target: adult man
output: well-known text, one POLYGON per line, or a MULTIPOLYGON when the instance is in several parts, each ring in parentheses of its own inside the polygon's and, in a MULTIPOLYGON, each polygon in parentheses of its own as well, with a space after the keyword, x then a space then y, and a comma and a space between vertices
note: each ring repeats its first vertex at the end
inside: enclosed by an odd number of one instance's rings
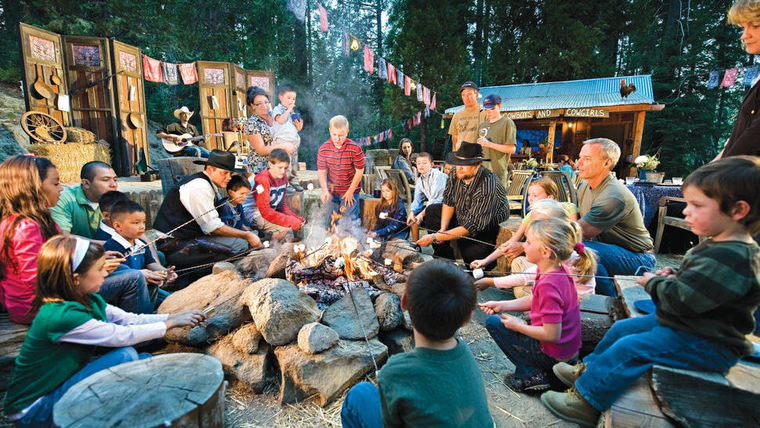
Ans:
MULTIPOLYGON (((407 220, 407 224, 411 226, 412 239, 415 240, 419 239, 419 225, 423 223, 425 216, 426 208, 431 205, 443 203, 443 194, 449 177, 441 171, 432 167, 432 156, 426 152, 422 152, 418 154, 415 162, 419 176, 416 182, 413 200, 410 206, 407 220)), ((434 230, 440 226, 440 220, 435 224, 425 221, 423 226, 434 230)))
POLYGON ((484 99, 483 104, 486 120, 480 123, 478 127, 478 133, 479 137, 477 143, 483 147, 484 155, 492 160, 483 164, 496 175, 506 188, 508 180, 508 166, 511 154, 515 152, 516 146, 516 127, 514 123, 510 118, 501 115, 502 100, 500 96, 496 94, 490 94, 484 99))
MULTIPOLYGON (((165 128, 160 130, 156 133, 157 137, 169 140, 179 144, 182 142, 181 135, 189 134, 192 138, 200 135, 196 127, 188 122, 193 113, 186 105, 180 108, 174 110, 174 115, 178 122, 173 123, 165 128)), ((179 152, 174 154, 187 156, 209 158, 209 151, 203 147, 193 143, 185 146, 179 152)))
MULTIPOLYGON (((56 206, 51 209, 51 216, 64 234, 71 234, 93 239, 103 217, 98 202, 103 194, 117 189, 116 174, 109 164, 99 161, 92 161, 85 164, 80 171, 81 184, 64 190, 56 206)), ((146 279, 147 274, 153 279, 153 275, 130 269, 118 268, 125 260, 120 253, 109 251, 106 255, 106 270, 110 273, 105 279, 99 293, 108 303, 130 312, 143 313, 150 313, 154 310, 150 302, 146 279)))
POLYGON ((468 264, 477 259, 485 257, 493 251, 501 222, 509 217, 505 188, 491 171, 482 166, 482 162, 490 160, 482 157, 482 147, 477 144, 463 143, 457 152, 451 153, 447 161, 456 167, 456 171, 451 174, 445 189, 442 204, 429 205, 426 210, 428 219, 440 218, 440 228, 438 232, 426 235, 417 241, 418 246, 427 246, 433 244, 436 255, 453 259, 453 250, 448 241, 456 240, 463 260, 468 264))
POLYGON ((480 110, 477 100, 479 96, 478 87, 473 81, 468 81, 461 85, 460 92, 461 97, 464 104, 464 109, 456 112, 452 118, 448 132, 452 137, 452 151, 457 151, 462 142, 474 143, 478 138, 478 125, 483 121, 485 116, 480 110))
POLYGON ((610 174, 620 157, 620 149, 614 141, 604 138, 585 140, 579 156, 578 169, 579 176, 585 180, 581 185, 578 192, 579 213, 581 217, 579 221, 583 234, 584 244, 598 253, 598 262, 596 293, 605 295, 616 296, 614 285, 610 279, 602 278, 617 275, 634 275, 640 266, 652 269, 655 264, 655 258, 651 251, 653 247, 652 240, 643 222, 643 218, 634 195, 622 184, 610 174))
MULTIPOLYGON (((170 238, 159 241, 159 249, 165 252, 168 264, 180 267, 188 267, 220 260, 232 254, 239 254, 251 247, 260 248, 262 244, 255 232, 241 230, 225 225, 219 217, 217 210, 222 201, 218 188, 225 189, 235 165, 235 156, 231 153, 214 149, 207 160, 196 160, 196 164, 205 165, 204 170, 186 177, 166 195, 152 227, 161 232, 170 234, 170 238)), ((193 277, 200 277, 211 269, 196 270, 193 277)))

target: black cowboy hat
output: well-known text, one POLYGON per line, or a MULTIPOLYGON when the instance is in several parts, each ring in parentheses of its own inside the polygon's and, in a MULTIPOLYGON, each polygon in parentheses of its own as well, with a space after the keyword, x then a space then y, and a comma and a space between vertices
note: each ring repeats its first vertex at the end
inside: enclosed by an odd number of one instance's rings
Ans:
POLYGON ((489 161, 491 160, 483 157, 482 145, 464 142, 463 142, 458 150, 449 154, 446 159, 447 163, 454 165, 474 165, 485 161, 489 161))
POLYGON ((208 159, 202 159, 193 161, 194 164, 205 165, 227 170, 232 171, 235 169, 235 164, 236 159, 234 154, 221 150, 215 149, 211 151, 208 159))

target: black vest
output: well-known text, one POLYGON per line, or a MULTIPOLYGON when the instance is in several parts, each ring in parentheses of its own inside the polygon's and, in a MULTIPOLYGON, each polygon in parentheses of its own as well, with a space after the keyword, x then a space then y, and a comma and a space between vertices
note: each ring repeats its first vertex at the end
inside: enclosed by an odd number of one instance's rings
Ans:
MULTIPOLYGON (((195 179, 200 178, 206 180, 213 190, 214 186, 209 177, 203 172, 199 172, 186 177, 178 183, 178 185, 171 190, 164 199, 154 221, 153 226, 156 230, 166 233, 184 223, 190 221, 188 224, 173 232, 172 236, 179 239, 186 240, 192 239, 205 235, 197 221, 191 221, 193 217, 181 202, 179 190, 181 186, 195 179)), ((221 199, 216 196, 213 202, 213 206, 217 206, 221 203, 221 199)))

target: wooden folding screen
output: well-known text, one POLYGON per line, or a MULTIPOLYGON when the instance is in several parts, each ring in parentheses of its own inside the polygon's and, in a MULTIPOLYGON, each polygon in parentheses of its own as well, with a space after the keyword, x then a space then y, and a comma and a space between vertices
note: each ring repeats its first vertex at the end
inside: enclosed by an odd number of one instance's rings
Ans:
POLYGON ((27 111, 37 111, 49 114, 62 122, 63 126, 69 126, 70 116, 68 112, 59 110, 57 104, 60 96, 68 94, 66 79, 63 68, 62 40, 60 35, 26 24, 20 23, 20 32, 24 70, 23 81, 26 106, 27 111), (56 85, 52 79, 56 75, 61 81, 61 85, 56 85), (35 89, 36 82, 39 90, 35 89))
POLYGON ((268 94, 274 107, 277 103, 275 96, 275 77, 274 72, 258 70, 246 70, 247 80, 247 86, 257 86, 265 90, 268 94))
POLYGON ((142 61, 141 52, 139 48, 113 40, 111 42, 113 57, 113 64, 116 105, 116 115, 119 128, 119 136, 113 143, 114 167, 118 175, 125 176, 137 174, 136 163, 144 157, 145 161, 150 165, 149 150, 149 145, 147 137, 147 124, 142 61))
POLYGON ((232 116, 239 118, 247 118, 246 111, 246 92, 247 88, 246 81, 246 71, 242 68, 234 64, 230 64, 230 75, 232 76, 230 84, 231 106, 232 116))
MULTIPOLYGON (((222 121, 232 117, 233 111, 231 107, 230 92, 230 64, 226 62, 204 61, 197 61, 197 68, 199 80, 199 86, 200 110, 203 133, 207 134, 222 133, 222 121)), ((224 146, 222 137, 211 137, 206 140, 206 148, 210 150, 217 148, 222 149, 224 146)))

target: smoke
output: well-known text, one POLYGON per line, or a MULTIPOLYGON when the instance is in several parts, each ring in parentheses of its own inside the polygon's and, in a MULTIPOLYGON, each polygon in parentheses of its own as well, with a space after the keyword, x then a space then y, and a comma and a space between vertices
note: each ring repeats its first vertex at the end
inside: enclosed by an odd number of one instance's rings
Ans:
MULTIPOLYGON (((343 216, 335 223, 335 230, 330 231, 331 215, 333 211, 333 206, 331 202, 320 206, 316 204, 309 209, 306 214, 308 222, 305 227, 303 243, 307 245, 307 251, 323 245, 328 237, 336 236, 340 238, 348 236, 352 236, 359 242, 361 246, 366 247, 367 237, 367 230, 362 227, 359 219, 352 219, 347 216, 343 216)), ((355 203, 359 203, 358 197, 355 203)))

